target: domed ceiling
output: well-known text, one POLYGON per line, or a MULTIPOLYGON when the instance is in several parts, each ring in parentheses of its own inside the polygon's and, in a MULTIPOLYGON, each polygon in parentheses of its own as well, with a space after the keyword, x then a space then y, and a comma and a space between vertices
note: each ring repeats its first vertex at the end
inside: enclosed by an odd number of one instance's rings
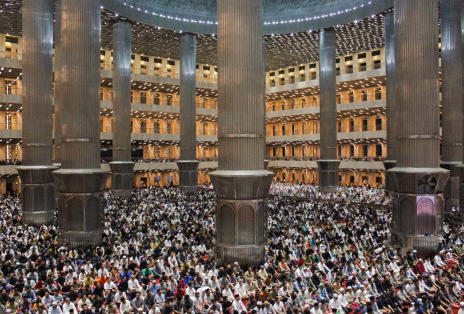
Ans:
MULTIPOLYGON (((393 4, 393 0, 263 0, 263 17, 265 34, 289 33, 312 29, 314 30, 358 20, 391 8, 393 4)), ((179 30, 197 33, 215 33, 217 21, 216 0, 102 0, 102 4, 105 8, 134 20, 156 26, 164 27, 175 30, 179 30)))

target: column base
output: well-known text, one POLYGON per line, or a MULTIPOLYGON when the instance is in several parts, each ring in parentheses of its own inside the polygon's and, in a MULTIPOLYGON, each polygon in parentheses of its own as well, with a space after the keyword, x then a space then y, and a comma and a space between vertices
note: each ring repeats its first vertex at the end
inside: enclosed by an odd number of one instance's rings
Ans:
MULTIPOLYGON (((29 212, 23 211, 23 219, 25 224, 37 226, 49 225, 53 225, 55 221, 55 209, 49 211, 29 212)), ((25 199, 22 196, 21 199, 25 199)))
POLYGON ((133 185, 133 171, 135 164, 134 162, 127 161, 116 161, 114 162, 110 162, 109 164, 111 171, 111 191, 115 197, 130 197, 132 193, 133 185))
POLYGON ((408 235, 392 234, 390 239, 387 244, 388 246, 400 250, 401 255, 405 256, 409 252, 415 250, 417 251, 417 256, 424 258, 430 257, 435 255, 439 248, 441 237, 437 236, 416 236, 408 235))
POLYGON ((55 209, 55 195, 52 172, 58 168, 51 166, 19 166, 17 170, 22 181, 21 187, 22 191, 21 196, 21 203, 24 222, 27 224, 39 226, 42 225, 50 225, 54 223, 55 209))
POLYGON ((198 171, 199 161, 195 160, 178 160, 177 164, 179 171, 179 186, 183 192, 195 192, 198 184, 198 171))
POLYGON ((448 212, 459 210, 460 192, 460 187, 459 168, 456 167, 461 164, 458 162, 442 162, 440 165, 441 167, 450 171, 450 176, 444 190, 445 204, 445 211, 448 212))
POLYGON ((65 232, 61 232, 61 239, 63 243, 70 247, 74 248, 85 247, 90 243, 94 245, 102 245, 102 238, 103 228, 99 228, 99 229, 91 231, 85 231, 81 232, 73 231, 65 232))
POLYGON ((339 168, 341 161, 339 160, 318 160, 317 162, 319 170, 319 187, 321 192, 326 193, 336 193, 339 185, 339 168))
POLYGON ((103 209, 102 192, 104 189, 105 181, 108 173, 101 169, 61 169, 53 172, 59 197, 59 210, 58 221, 59 229, 63 241, 71 247, 81 247, 86 245, 90 242, 96 245, 101 244, 102 240, 103 220, 103 209))
POLYGON ((425 257, 433 255, 438 248, 439 241, 443 233, 444 200, 443 196, 443 192, 449 176, 449 171, 442 168, 403 168, 397 167, 386 171, 391 181, 390 187, 393 198, 391 237, 391 245, 395 247, 400 248, 403 253, 413 249, 417 250, 418 255, 425 257))
POLYGON ((255 267, 260 265, 265 258, 265 245, 255 246, 245 246, 241 247, 227 246, 219 244, 217 246, 217 260, 219 264, 223 265, 232 264, 237 262, 243 267, 255 267))
POLYGON ((274 174, 266 170, 246 171, 227 171, 220 170, 209 173, 218 197, 216 221, 216 232, 217 258, 223 264, 227 264, 237 262, 241 265, 246 266, 256 266, 264 261, 264 248, 267 243, 267 221, 268 217, 267 198, 274 174))

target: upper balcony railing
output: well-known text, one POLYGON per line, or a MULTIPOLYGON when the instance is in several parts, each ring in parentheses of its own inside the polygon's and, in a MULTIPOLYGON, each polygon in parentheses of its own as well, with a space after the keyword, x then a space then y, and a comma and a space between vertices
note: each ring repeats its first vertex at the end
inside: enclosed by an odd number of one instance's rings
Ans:
POLYGON ((0 50, 0 58, 12 59, 21 60, 22 60, 22 53, 17 52, 13 51, 10 51, 0 50))
MULTIPOLYGON (((175 162, 179 160, 179 156, 173 157, 166 156, 168 157, 159 156, 161 157, 154 158, 144 157, 145 158, 133 157, 131 159, 132 161, 138 163, 162 163, 175 162)), ((213 157, 209 158, 205 157, 198 157, 195 159, 201 162, 213 162, 218 160, 217 157, 213 157)), ((114 159, 111 157, 101 157, 101 163, 108 163, 112 161, 114 159)))
MULTIPOLYGON (((144 96, 136 93, 131 96, 131 103, 152 105, 165 106, 180 107, 180 101, 171 99, 164 99, 156 97, 153 95, 148 94, 144 96)), ((196 108, 211 109, 217 109, 217 103, 197 101, 196 104, 196 108)), ((100 95, 100 101, 113 101, 114 98, 113 93, 109 93, 101 92, 100 95)))
POLYGON ((22 88, 17 86, 7 85, 2 85, 4 86, 0 86, 0 94, 15 95, 22 95, 22 88))
POLYGON ((218 134, 218 130, 216 129, 206 129, 198 128, 197 126, 197 135, 204 135, 217 136, 218 134))
MULTIPOLYGON (((304 127, 304 128, 296 126, 295 127, 287 126, 284 128, 275 129, 267 130, 266 135, 269 136, 277 136, 300 135, 313 135, 320 134, 320 128, 319 124, 311 127, 304 127)), ((366 125, 353 125, 338 127, 337 125, 337 133, 363 132, 369 132, 382 131, 386 129, 386 125, 384 123, 380 123, 376 124, 369 123, 366 125)))
MULTIPOLYGON (((168 99, 164 99, 158 98, 148 94, 145 96, 139 94, 131 95, 131 102, 134 103, 156 105, 179 107, 181 102, 177 100, 168 99)), ((7 85, 0 86, 0 95, 22 95, 22 88, 17 86, 7 85)), ((196 101, 196 108, 211 109, 217 109, 217 103, 213 102, 196 101)), ((102 91, 100 93, 100 101, 113 101, 113 93, 109 93, 102 91)))
MULTIPOLYGON (((275 76, 270 76, 266 78, 266 87, 269 88, 278 86, 282 86, 290 84, 294 84, 299 82, 303 82, 317 80, 319 79, 319 71, 310 71, 309 74, 300 72, 296 72, 281 74, 277 74, 277 72, 275 76)), ((342 67, 341 65, 337 65, 336 70, 336 75, 338 76, 348 74, 360 73, 372 70, 380 69, 385 67, 385 62, 380 62, 368 64, 362 62, 355 65, 346 64, 342 67)))
POLYGON ((2 159, 4 160, 0 160, 0 166, 7 166, 16 165, 20 165, 22 164, 22 160, 20 159, 2 159))
MULTIPOLYGON (((180 129, 178 128, 157 128, 151 127, 137 126, 133 126, 132 129, 132 133, 139 134, 180 134, 180 129)), ((197 135, 209 135, 214 136, 218 134, 217 129, 206 129, 198 128, 197 126, 197 135)), ((105 132, 111 132, 111 127, 105 127, 105 132)))
MULTIPOLYGON (((151 69, 147 66, 148 67, 136 67, 132 64, 131 71, 132 74, 139 74, 152 76, 157 77, 173 78, 180 79, 180 73, 173 71, 164 71, 161 69, 157 70, 155 69, 151 69)), ((213 76, 205 74, 196 74, 196 82, 213 83, 217 83, 217 76, 213 76)), ((100 69, 105 70, 112 71, 114 65, 106 63, 100 63, 100 69)))
POLYGON ((12 122, 0 122, 0 130, 22 130, 22 125, 20 123, 12 122))
MULTIPOLYGON (((283 100, 269 101, 266 106, 266 112, 289 110, 316 107, 320 106, 320 100, 318 97, 306 96, 307 99, 304 101, 301 100, 297 101, 283 100)), ((346 97, 336 96, 336 105, 343 104, 354 103, 361 102, 379 100, 386 98, 386 93, 379 91, 379 92, 372 94, 365 93, 361 95, 350 95, 346 97)), ((359 93, 359 91, 356 92, 359 93)))
POLYGON ((180 134, 180 129, 176 128, 157 128, 149 127, 137 126, 133 126, 132 129, 132 133, 137 134, 180 134))
POLYGON ((293 128, 287 129, 279 129, 271 130, 266 132, 266 136, 276 136, 297 135, 306 135, 319 134, 319 126, 316 127, 298 128, 291 129, 293 128))
POLYGON ((271 156, 267 156, 267 159, 273 161, 317 161, 319 158, 318 154, 313 156, 271 156))

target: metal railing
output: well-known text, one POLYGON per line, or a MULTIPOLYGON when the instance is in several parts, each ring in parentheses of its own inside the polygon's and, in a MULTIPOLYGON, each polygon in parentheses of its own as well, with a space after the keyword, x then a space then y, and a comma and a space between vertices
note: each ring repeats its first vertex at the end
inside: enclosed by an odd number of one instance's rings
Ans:
POLYGON ((0 50, 0 58, 12 59, 21 60, 22 60, 22 53, 12 51, 0 50))
POLYGON ((157 128, 149 127, 133 126, 132 129, 132 133, 137 134, 179 134, 180 130, 176 128, 157 128))
MULTIPOLYGON (((288 100, 277 100, 268 102, 266 106, 266 111, 268 112, 288 110, 316 107, 320 106, 320 98, 313 98, 313 96, 307 96, 305 101, 300 100, 296 101, 288 100)), ((386 93, 384 92, 373 93, 367 93, 360 95, 351 95, 342 97, 337 95, 336 99, 336 104, 344 104, 361 102, 370 101, 381 100, 386 98, 386 93)))
POLYGON ((0 125, 0 130, 22 130, 22 125, 19 123, 11 123, 1 122, 0 125))
POLYGON ((283 130, 281 129, 277 130, 273 130, 266 132, 267 137, 268 136, 276 136, 297 135, 312 135, 319 134, 319 126, 316 128, 311 128, 313 127, 308 128, 300 129, 302 128, 288 129, 283 130))
MULTIPOLYGON (((293 129, 291 127, 284 130, 280 129, 271 130, 266 132, 266 136, 277 136, 300 135, 313 135, 320 134, 320 127, 319 125, 316 127, 310 127, 302 129, 297 127, 293 129)), ((356 126, 342 126, 341 128, 337 127, 337 133, 363 132, 368 132, 381 131, 386 130, 386 126, 384 123, 380 124, 374 124, 370 123, 370 124, 362 126, 354 125, 356 126)))
POLYGON ((101 132, 107 132, 109 133, 113 132, 112 127, 113 126, 105 126, 101 127, 101 132))
POLYGON ((197 128, 197 135, 218 135, 218 130, 216 129, 207 129, 197 128))
POLYGON ((5 86, 0 86, 0 94, 15 95, 22 95, 22 88, 17 86, 3 85, 5 86))
MULTIPOLYGON (((277 74, 273 76, 268 77, 266 83, 266 87, 285 86, 283 85, 294 84, 300 82, 310 81, 319 79, 319 70, 315 71, 310 71, 309 76, 304 73, 299 71, 290 73, 281 74, 277 74)), ((359 73, 364 72, 371 70, 375 70, 380 69, 385 67, 385 62, 377 62, 372 61, 371 63, 358 62, 357 64, 344 64, 344 66, 337 64, 336 71, 336 76, 347 74, 359 73)))
MULTIPOLYGON (((155 158, 143 158, 133 157, 130 159, 134 162, 139 163, 162 163, 175 162, 179 160, 179 157, 160 157, 162 156, 155 158)), ((218 160, 217 157, 213 157, 215 158, 197 158, 195 159, 201 162, 213 162, 218 160)), ((101 163, 108 163, 112 161, 114 159, 111 157, 101 157, 101 163)), ((1 162, 0 160, 0 164, 1 166, 1 162)))
MULTIPOLYGON (((140 67, 136 67, 132 64, 131 71, 132 74, 139 74, 157 77, 173 78, 180 79, 180 73, 173 71, 164 71, 161 69, 157 70, 153 68, 149 68, 148 66, 145 68, 140 67)), ((217 75, 210 75, 204 74, 202 75, 197 73, 196 77, 196 81, 198 82, 213 83, 217 83, 217 75)), ((109 63, 100 63, 100 70, 106 70, 113 71, 113 65, 109 63)))

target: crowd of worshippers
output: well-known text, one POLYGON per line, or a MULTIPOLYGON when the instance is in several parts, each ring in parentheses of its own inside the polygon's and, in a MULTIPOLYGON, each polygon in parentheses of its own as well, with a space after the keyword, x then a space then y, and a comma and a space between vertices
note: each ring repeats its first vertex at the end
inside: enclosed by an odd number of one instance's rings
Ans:
MULTIPOLYGON (((43 226, 39 228, 25 225, 20 217, 20 199, 14 195, 0 198, 0 303, 8 313, 67 314, 119 314, 240 313, 276 314, 305 313, 316 314, 343 313, 364 314, 428 313, 449 313, 464 297, 463 272, 463 229, 461 224, 445 224, 439 253, 431 258, 418 258, 413 250, 403 257, 383 243, 388 239, 391 213, 388 209, 370 208, 355 204, 297 201, 288 197, 290 186, 273 186, 273 195, 269 200, 268 244, 264 263, 255 268, 233 263, 226 265, 217 265, 213 255, 215 231, 214 220, 215 196, 210 188, 200 188, 195 194, 184 194, 175 188, 137 188, 129 199, 115 199, 109 192, 105 192, 104 235, 102 245, 96 246, 89 243, 86 247, 71 249, 61 242, 56 226, 43 226)), ((350 194, 374 202, 384 202, 387 198, 382 190, 361 187, 339 190, 340 196, 350 194)))
POLYGON ((271 195, 297 197, 315 200, 340 200, 361 203, 367 203, 379 205, 388 205, 391 201, 380 189, 367 186, 358 187, 350 186, 342 186, 338 188, 337 192, 333 193, 322 193, 319 189, 317 185, 302 183, 286 183, 276 182, 271 185, 270 192, 271 195))

